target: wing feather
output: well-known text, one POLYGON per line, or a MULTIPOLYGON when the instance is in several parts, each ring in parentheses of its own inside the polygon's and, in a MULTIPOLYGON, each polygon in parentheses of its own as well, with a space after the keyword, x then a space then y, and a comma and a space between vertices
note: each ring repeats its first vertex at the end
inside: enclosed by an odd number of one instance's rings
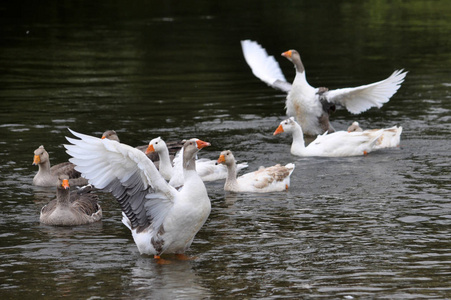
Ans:
POLYGON ((255 76, 270 86, 274 88, 288 93, 291 88, 291 84, 287 82, 282 72, 278 63, 273 56, 269 56, 266 51, 261 45, 254 41, 248 40, 242 40, 241 44, 244 57, 247 63, 250 67, 254 75, 255 76))
POLYGON ((76 169, 96 187, 112 193, 119 203, 123 211, 129 219, 133 228, 139 232, 151 225, 156 228, 153 219, 164 219, 173 204, 178 192, 165 181, 156 168, 152 161, 148 159, 144 153, 130 146, 108 139, 101 139, 75 132, 69 129, 72 134, 81 139, 66 138, 72 145, 65 145, 66 152, 73 157, 69 160, 76 165, 76 169), (158 208, 148 212, 145 204, 149 201, 165 203, 163 205, 153 204, 158 208), (145 196, 158 192, 158 197, 153 197, 149 200, 145 196))
POLYGON ((391 76, 381 81, 370 84, 352 88, 345 88, 332 90, 325 92, 325 96, 329 102, 344 106, 350 113, 357 114, 365 111, 373 107, 381 108, 383 104, 388 102, 390 98, 395 94, 404 80, 407 73, 402 70, 396 70, 391 76))

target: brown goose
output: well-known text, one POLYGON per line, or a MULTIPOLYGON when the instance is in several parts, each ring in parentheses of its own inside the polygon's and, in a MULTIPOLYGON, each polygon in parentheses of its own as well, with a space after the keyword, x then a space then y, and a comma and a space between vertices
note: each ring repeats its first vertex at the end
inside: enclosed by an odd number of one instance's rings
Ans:
POLYGON ((74 165, 72 163, 68 162, 61 163, 51 167, 50 166, 49 154, 44 148, 42 145, 34 151, 34 156, 33 165, 38 165, 39 169, 38 172, 33 179, 33 185, 40 186, 55 186, 58 181, 58 176, 64 174, 68 175, 71 185, 74 186, 86 185, 88 183, 87 179, 81 177, 81 174, 74 169, 74 165))
POLYGON ((91 187, 87 186, 78 191, 74 191, 70 192, 69 181, 69 176, 60 174, 57 187, 57 197, 42 208, 40 215, 40 222, 47 225, 62 226, 71 226, 87 224, 101 220, 102 216, 102 210, 100 206, 97 202, 98 196, 90 193, 91 187))
MULTIPOLYGON (((171 141, 166 143, 167 149, 168 147, 170 158, 171 156, 171 161, 172 161, 175 155, 183 146, 183 142, 181 141, 171 141)), ((149 145, 144 145, 140 146, 135 147, 146 154, 148 158, 155 162, 160 160, 158 153, 154 152, 146 152, 147 149, 149 145)), ((103 133, 102 138, 103 139, 107 138, 108 139, 120 142, 119 138, 117 134, 114 130, 108 130, 103 133)))

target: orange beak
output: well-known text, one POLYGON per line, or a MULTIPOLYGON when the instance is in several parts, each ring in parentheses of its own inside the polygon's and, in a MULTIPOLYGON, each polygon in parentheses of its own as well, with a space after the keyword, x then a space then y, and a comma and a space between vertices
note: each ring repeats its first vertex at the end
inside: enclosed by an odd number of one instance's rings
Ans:
POLYGON ((66 188, 64 189, 69 189, 69 180, 68 179, 64 179, 62 182, 62 187, 66 188))
POLYGON ((211 145, 210 143, 202 141, 203 140, 197 140, 196 143, 197 143, 197 147, 198 149, 202 149, 203 148, 211 145))
POLYGON ((34 155, 33 165, 38 165, 40 162, 40 156, 38 155, 34 155))
POLYGON ((150 144, 146 150, 145 154, 147 155, 148 154, 152 152, 156 152, 155 151, 153 144, 150 144))
POLYGON ((225 162, 225 156, 221 154, 218 159, 217 162, 217 163, 221 163, 225 162))
POLYGON ((292 52, 290 49, 289 51, 283 52, 281 55, 287 58, 291 58, 292 56, 292 52))
POLYGON ((279 125, 278 127, 273 134, 274 135, 276 135, 284 132, 284 130, 282 126, 283 125, 279 125))
POLYGON ((101 138, 101 139, 105 139, 106 137, 104 134, 101 138))

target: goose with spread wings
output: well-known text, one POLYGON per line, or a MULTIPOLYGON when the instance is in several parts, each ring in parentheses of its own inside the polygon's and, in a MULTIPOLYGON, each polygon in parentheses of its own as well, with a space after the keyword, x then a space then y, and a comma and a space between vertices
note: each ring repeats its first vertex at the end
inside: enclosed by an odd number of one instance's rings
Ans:
POLYGON ((336 106, 343 106, 353 114, 359 114, 373 107, 381 108, 397 91, 404 80, 407 73, 402 70, 396 70, 386 79, 373 83, 356 87, 331 90, 324 87, 314 88, 307 82, 305 69, 298 51, 294 50, 288 50, 281 54, 294 64, 296 72, 295 78, 292 84, 287 82, 277 62, 273 56, 269 56, 264 48, 255 41, 247 40, 243 40, 241 44, 244 56, 254 75, 264 82, 273 87, 287 93, 286 106, 286 112, 289 117, 295 117, 297 122, 302 126, 305 135, 313 136, 327 132, 331 133, 335 130, 329 122, 329 114, 335 111, 336 106))
POLYGON ((71 133, 80 139, 66 138, 71 144, 65 145, 68 154, 73 157, 69 160, 76 165, 76 169, 84 175, 95 187, 112 193, 119 203, 123 212, 123 222, 131 231, 135 242, 140 253, 152 255, 159 260, 161 254, 183 254, 190 246, 196 234, 201 228, 210 214, 211 206, 205 185, 195 170, 195 157, 198 151, 211 144, 197 139, 191 139, 184 143, 183 165, 185 182, 182 188, 178 190, 168 184, 153 164, 143 152, 130 146, 108 139, 102 139, 78 133, 71 130, 71 133))

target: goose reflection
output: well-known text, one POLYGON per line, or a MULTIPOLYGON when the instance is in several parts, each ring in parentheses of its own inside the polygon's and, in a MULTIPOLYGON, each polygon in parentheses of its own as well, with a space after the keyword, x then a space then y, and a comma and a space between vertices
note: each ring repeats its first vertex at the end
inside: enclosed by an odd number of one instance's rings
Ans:
POLYGON ((138 257, 135 266, 131 269, 130 276, 130 286, 129 290, 133 292, 129 295, 131 298, 146 299, 178 299, 182 298, 193 299, 204 299, 212 296, 211 291, 200 284, 201 279, 192 268, 192 261, 171 259, 171 263, 162 265, 155 262, 147 257, 138 257))

